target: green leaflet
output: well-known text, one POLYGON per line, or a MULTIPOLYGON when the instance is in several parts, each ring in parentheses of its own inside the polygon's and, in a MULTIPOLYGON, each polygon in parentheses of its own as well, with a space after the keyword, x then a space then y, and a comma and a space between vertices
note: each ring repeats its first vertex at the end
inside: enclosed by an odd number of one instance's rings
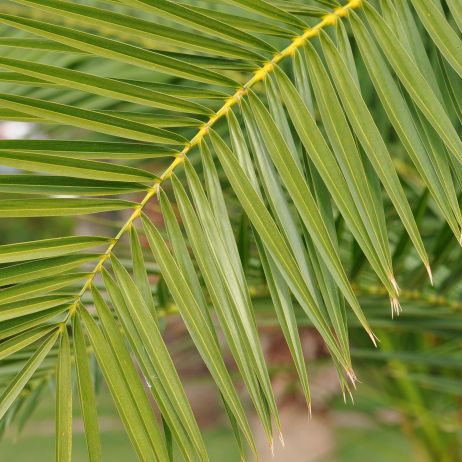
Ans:
POLYGON ((365 9, 368 21, 381 49, 384 53, 406 89, 413 101, 419 108, 442 139, 450 151, 456 158, 458 162, 462 162, 462 142, 454 127, 449 119, 447 114, 428 82, 406 50, 397 39, 396 36, 376 11, 375 9, 366 4, 365 9))
POLYGON ((340 259, 335 248, 330 240, 328 232, 313 197, 304 180, 301 172, 294 159, 290 153, 280 132, 266 109, 254 95, 250 98, 251 106, 254 112, 260 132, 270 155, 299 213, 302 220, 309 231, 334 279, 352 308, 362 320, 365 328, 369 333, 370 328, 364 317, 351 287, 348 281, 340 259))
MULTIPOLYGON (((432 62, 427 54, 426 45, 422 36, 420 26, 417 22, 410 2, 395 2, 395 11, 389 11, 387 17, 392 16, 398 18, 391 22, 394 31, 406 46, 406 50, 415 61, 421 72, 433 90, 435 96, 448 111, 450 103, 443 97, 445 83, 439 82, 437 77, 438 63, 432 62)), ((421 111, 417 108, 417 104, 408 97, 407 102, 412 102, 411 110, 414 109, 414 120, 441 181, 452 194, 449 198, 452 207, 455 211, 456 218, 458 225, 450 225, 457 240, 460 238, 460 211, 457 202, 453 200, 455 185, 452 180, 451 169, 453 169, 456 181, 460 182, 460 173, 461 167, 458 161, 449 154, 436 130, 421 111)), ((461 80, 454 70, 445 62, 446 67, 456 78, 461 80)), ((438 54, 439 62, 444 59, 438 54)), ((434 49, 432 53, 439 53, 434 49)), ((439 1, 434 3, 439 5, 439 1)))
POLYGON ((313 115, 314 113, 314 108, 312 91, 310 79, 308 72, 308 68, 306 60, 302 59, 302 54, 297 50, 294 56, 293 60, 293 64, 294 82, 296 87, 309 111, 313 115))
MULTIPOLYGON (((407 233, 403 230, 396 246, 393 253, 393 262, 396 267, 403 266, 403 263, 408 256, 412 247, 412 244, 407 233)), ((413 209, 414 214, 418 225, 422 222, 426 211, 428 206, 429 198, 430 194, 428 189, 425 189, 421 195, 416 205, 413 209)))
MULTIPOLYGON (((105 116, 114 117, 125 120, 129 123, 131 122, 148 127, 152 127, 160 129, 168 128, 191 127, 199 127, 201 123, 200 119, 169 114, 155 114, 146 112, 141 113, 122 111, 102 110, 98 112, 99 116, 105 116)), ((0 109, 0 118, 7 120, 33 122, 39 124, 43 124, 58 125, 56 118, 48 118, 44 115, 32 115, 12 109, 0 109)), ((159 153, 164 155, 168 152, 166 148, 159 153)), ((173 132, 167 132, 174 137, 176 136, 173 132)), ((165 130, 161 130, 164 135, 166 134, 165 130)))
POLYGON ((54 332, 45 340, 28 361, 24 367, 16 376, 3 392, 0 398, 0 419, 2 419, 29 380, 45 358, 57 340, 59 334, 58 332, 54 332))
POLYGON ((150 173, 140 169, 113 164, 112 163, 89 160, 74 159, 69 157, 28 152, 8 152, 0 151, 0 164, 20 169, 49 173, 55 174, 61 176, 70 176, 78 178, 112 181, 139 182, 151 182, 155 181, 157 177, 150 173))
POLYGON ((230 226, 225 224, 228 219, 224 201, 219 199, 218 185, 213 189, 210 175, 213 175, 212 165, 209 163, 208 181, 209 193, 213 198, 209 201, 213 204, 215 215, 213 215, 197 174, 187 159, 185 167, 188 182, 198 216, 204 230, 205 236, 209 242, 209 246, 215 259, 217 268, 220 273, 226 291, 236 310, 236 317, 242 321, 242 332, 245 336, 245 340, 249 343, 252 363, 258 372, 258 380, 269 407, 278 427, 280 427, 278 413, 261 347, 259 340, 254 318, 252 304, 237 253, 237 249, 229 241, 225 244, 227 240, 231 239, 235 242, 230 226), (221 225, 217 226, 220 221, 221 225))
POLYGON ((279 129, 283 137, 292 156, 300 168, 301 166, 301 152, 296 145, 296 136, 291 132, 290 121, 284 109, 281 98, 280 99, 277 85, 273 76, 269 76, 265 81, 265 88, 267 96, 269 113, 279 129))
MULTIPOLYGON (((312 80, 323 121, 332 144, 337 150, 338 156, 343 163, 344 170, 342 171, 328 145, 298 93, 285 74, 279 71, 276 74, 282 97, 288 110, 291 119, 303 145, 337 205, 353 234, 360 244, 383 282, 393 294, 393 288, 389 283, 389 279, 392 272, 388 246, 384 241, 384 236, 376 220, 374 206, 370 200, 370 194, 366 185, 366 178, 359 154, 346 124, 346 120, 340 117, 341 112, 335 112, 335 117, 326 107, 340 110, 340 106, 331 101, 327 104, 320 100, 319 83, 313 73, 312 80), (343 148, 344 142, 349 149, 343 148), (343 129, 342 135, 336 135, 343 129), (349 193, 354 190, 355 196, 349 193), (341 136, 341 141, 335 136, 341 136), (348 183, 345 178, 350 178, 348 183)), ((320 72, 316 67, 321 63, 313 57, 313 68, 320 72)))
POLYGON ((245 139, 238 120, 233 111, 229 111, 227 115, 228 129, 229 127, 232 149, 249 180, 261 199, 261 194, 258 180, 247 148, 245 139))
POLYGON ((24 113, 11 109, 2 108, 0 111, 0 116, 2 120, 9 121, 21 121, 25 122, 44 123, 52 123, 52 121, 43 119, 39 117, 34 116, 24 113))
POLYGON ((299 271, 298 266, 295 260, 272 218, 266 209, 260 197, 249 181, 234 155, 213 130, 210 135, 215 151, 236 194, 241 204, 264 244, 268 249, 292 291, 304 308, 306 312, 331 349, 333 354, 348 372, 351 367, 349 357, 344 355, 339 351, 337 342, 332 335, 306 286, 303 278, 299 271))
POLYGON ((158 264, 170 290, 179 308, 185 322, 202 356, 219 388, 236 418, 243 433, 251 448, 254 448, 252 435, 243 409, 225 366, 219 347, 210 329, 199 308, 189 287, 160 234, 150 221, 143 217, 143 222, 147 238, 158 264))
POLYGON ((450 10, 452 15, 458 26, 460 31, 462 31, 462 5, 461 0, 446 0, 446 2, 450 10))
POLYGON ((308 46, 305 49, 305 62, 310 64, 308 69, 316 99, 326 133, 334 154, 347 183, 372 243, 378 248, 374 251, 379 254, 378 261, 378 268, 382 267, 390 274, 385 274, 387 280, 392 271, 388 243, 387 233, 380 220, 382 213, 383 206, 380 202, 377 206, 372 199, 373 195, 367 180, 367 175, 357 146, 347 120, 333 86, 329 79, 327 72, 319 56, 312 47, 308 46))
MULTIPOLYGON (((323 262, 308 232, 306 227, 302 226, 302 230, 306 245, 312 272, 315 276, 323 299, 328 316, 332 322, 337 326, 341 334, 345 349, 349 350, 349 340, 348 323, 344 297, 336 284, 327 267, 323 262)), ((317 171, 306 154, 303 158, 305 170, 305 175, 310 185, 316 200, 319 206, 320 212, 325 222, 330 234, 333 244, 340 250, 338 238, 334 220, 334 207, 326 187, 317 171)), ((341 364, 334 359, 334 366, 336 370, 343 393, 350 390, 350 386, 343 372, 341 364)), ((354 380, 352 380, 354 387, 354 380)))
POLYGON ((152 294, 151 285, 149 281, 142 250, 137 232, 134 226, 132 226, 130 232, 131 251, 133 264, 134 280, 143 297, 145 302, 153 316, 156 317, 156 308, 152 294))
MULTIPOLYGON (((181 269, 198 304, 204 317, 209 325, 211 330, 214 332, 213 326, 209 310, 200 282, 198 275, 188 250, 187 244, 183 236, 172 206, 165 192, 162 190, 160 194, 160 202, 162 214, 164 219, 170 243, 179 268, 181 269)), ((185 214, 185 228, 190 229, 191 225, 187 220, 185 214)), ((201 257, 205 257, 208 252, 202 247, 201 257)), ((190 238, 191 245, 195 250, 195 240, 190 238)), ((182 215, 182 209, 180 201, 178 201, 179 208, 182 215)))
POLYGON ((145 88, 149 88, 155 91, 180 98, 207 100, 224 100, 228 95, 226 92, 208 88, 188 86, 189 85, 153 82, 142 80, 128 80, 126 79, 122 81, 145 88))
POLYGON ((0 360, 4 359, 18 351, 32 344, 56 328, 53 326, 51 327, 41 327, 27 331, 26 332, 13 337, 5 341, 0 344, 0 360))
POLYGON ((358 44, 375 87, 388 114, 398 134, 428 187, 437 201, 447 220, 454 227, 458 228, 457 222, 453 216, 458 217, 460 213, 454 190, 449 187, 450 183, 449 178, 444 181, 438 179, 437 174, 413 122, 412 116, 402 95, 394 81, 390 72, 365 27, 356 14, 351 14, 350 19, 354 33, 358 40, 358 44))
POLYGON ((145 106, 182 112, 209 115, 211 111, 204 106, 174 97, 146 88, 141 87, 128 83, 98 76, 74 70, 32 62, 6 58, 0 58, 0 67, 44 81, 52 82, 67 88, 84 91, 111 98, 119 99, 139 104, 145 106))
POLYGON ((163 417, 162 420, 162 425, 166 442, 168 455, 169 459, 169 462, 173 462, 173 440, 172 433, 167 423, 163 417))
POLYGON ((260 21, 254 18, 248 18, 240 15, 236 15, 222 12, 217 10, 213 10, 199 7, 194 5, 190 5, 189 8, 193 10, 206 15, 224 23, 234 26, 238 29, 272 36, 291 37, 294 33, 287 29, 274 24, 269 25, 263 21, 260 21))
POLYGON ((116 117, 111 115, 58 103, 21 96, 5 94, 0 94, 0 104, 7 108, 60 123, 78 127, 119 137, 123 137, 146 142, 157 142, 169 144, 181 144, 186 141, 183 137, 172 132, 128 120, 121 117, 116 117))
MULTIPOLYGON (((162 51, 158 54, 183 62, 209 69, 216 70, 227 70, 246 71, 250 72, 255 69, 255 64, 247 61, 232 59, 196 54, 168 51, 162 51)), ((239 85, 236 81, 233 86, 235 88, 239 85)))
POLYGON ((79 215, 127 209, 136 207, 137 203, 114 199, 78 199, 61 198, 57 199, 12 199, 0 200, 0 217, 33 217, 56 216, 79 215))
POLYGON ((255 13, 271 18, 289 25, 294 26, 298 29, 304 29, 307 25, 296 16, 286 12, 285 10, 278 7, 273 4, 263 0, 254 0, 250 1, 244 0, 222 0, 222 1, 238 5, 255 13))
MULTIPOLYGON (((159 460, 163 461, 168 459, 158 459, 155 453, 143 422, 138 412, 138 407, 133 397, 131 387, 136 387, 138 396, 142 396, 144 393, 135 370, 132 370, 132 376, 137 378, 127 383, 124 372, 121 368, 120 362, 107 339, 85 308, 80 308, 79 312, 89 337, 94 349, 95 355, 101 368, 107 384, 128 434, 136 451, 141 459, 148 457, 154 461, 159 460)), ((125 362, 124 366, 128 368, 133 366, 130 359, 130 363, 125 362)), ((156 450, 162 450, 162 446, 158 446, 156 450)), ((151 412, 149 404, 147 410, 151 412)))
POLYGON ((198 66, 148 50, 123 43, 118 41, 60 26, 31 19, 21 18, 9 15, 0 14, 0 22, 11 26, 61 43, 96 55, 121 61, 130 64, 184 78, 225 86, 233 86, 235 81, 212 71, 208 71, 198 66))
POLYGON ((284 0, 272 0, 271 3, 291 13, 311 17, 321 17, 325 15, 330 12, 330 9, 340 6, 340 2, 337 0, 317 0, 317 3, 324 5, 323 7, 317 6, 313 6, 299 3, 295 2, 291 2, 284 0))
POLYGON ((58 0, 14 0, 18 3, 34 6, 43 10, 65 15, 76 19, 85 24, 91 23, 124 32, 144 39, 151 38, 158 43, 164 42, 189 49, 196 49, 200 51, 211 52, 218 55, 243 59, 258 60, 262 59, 261 55, 244 48, 183 30, 179 35, 177 29, 159 23, 155 23, 138 18, 101 9, 58 0))
POLYGON ((153 127, 165 128, 198 127, 202 124, 201 120, 196 118, 170 114, 157 113, 157 114, 145 112, 141 113, 124 111, 110 111, 106 110, 101 112, 102 114, 113 115, 120 118, 124 118, 135 122, 144 124, 153 127))
POLYGON ((69 254, 105 245, 110 243, 111 239, 103 237, 89 236, 70 236, 58 238, 48 239, 10 244, 0 246, 0 263, 18 262, 33 259, 39 259, 69 254))
POLYGON ((136 412, 140 427, 142 427, 146 437, 150 445, 150 449, 148 453, 152 451, 157 459, 161 461, 166 460, 166 446, 157 421, 154 415, 140 378, 133 363, 130 353, 125 344, 123 336, 113 316, 99 291, 93 285, 91 288, 93 300, 100 320, 102 330, 112 350, 127 388, 132 398, 132 404, 136 412))
MULTIPOLYGON (((185 228, 197 262, 220 321, 223 331, 257 411, 263 423, 268 439, 272 438, 271 418, 264 402, 257 379, 258 375, 253 360, 255 355, 251 352, 248 339, 235 302, 227 289, 227 285, 221 276, 220 266, 208 239, 204 239, 204 229, 181 183, 173 176, 172 181, 176 198, 185 228)), ((196 287, 197 282, 194 277, 188 276, 188 282, 192 290, 196 295, 199 306, 203 305, 203 298, 196 287)), ((164 198, 164 208, 165 218, 171 230, 174 226, 172 222, 174 218, 169 211, 164 198)), ((209 318, 206 305, 203 310, 209 318)), ((180 265, 185 265, 180 258, 180 265)), ((179 250, 177 243, 176 253, 179 250)))
MULTIPOLYGON (((302 385, 309 406, 310 396, 304 361, 300 355, 301 351, 301 347, 299 337, 294 323, 295 319, 291 310, 291 305, 290 294, 284 281, 279 272, 277 265, 271 260, 269 254, 264 247, 263 247, 257 233, 255 237, 261 259, 277 315, 290 350, 292 354, 302 385), (270 272, 266 271, 270 268, 271 264, 270 272)), ((247 148, 234 114, 231 111, 228 115, 228 123, 234 151, 240 154, 238 156, 240 164, 245 166, 246 172, 255 187, 259 187, 247 148)), ((271 170, 263 167, 270 165, 266 162, 264 162, 265 156, 258 156, 257 158, 260 162, 260 172, 271 172, 271 170)), ((250 119, 246 118, 246 123, 250 138, 258 135, 255 131, 250 129, 250 119)), ((280 219, 284 216, 287 210, 285 206, 275 209, 276 215, 281 212, 280 219)), ((269 183, 266 189, 274 193, 279 190, 274 190, 275 183, 269 183)), ((304 253, 302 249, 301 255, 297 253, 296 258, 301 257, 298 261, 302 264, 304 253)), ((292 221, 292 217, 287 217, 287 225, 292 221)), ((271 176, 263 175, 263 178, 271 178, 271 176)), ((292 227, 288 226, 287 230, 290 231, 292 227)), ((254 150, 256 150, 257 145, 254 145, 254 150)))
POLYGON ((458 97, 461 91, 462 85, 461 81, 453 69, 445 62, 444 62, 442 57, 438 54, 438 63, 441 70, 441 74, 444 81, 446 85, 446 89, 450 100, 453 106, 459 120, 462 121, 462 103, 458 97))
POLYGON ((107 272, 103 270, 104 281, 114 307, 119 317, 133 349, 136 353, 148 384, 161 410, 163 417, 168 423, 186 459, 196 460, 196 456, 201 460, 208 460, 203 441, 194 416, 180 380, 160 332, 157 324, 136 285, 122 265, 113 255, 111 261, 117 280, 117 285, 107 272))
POLYGON ((137 159, 173 156, 178 152, 171 148, 149 144, 124 142, 110 142, 78 140, 37 140, 9 139, 7 140, 0 140, 0 150, 9 152, 26 151, 44 154, 51 154, 82 159, 137 159))
MULTIPOLYGON (((300 269, 300 272, 316 304, 320 307, 321 301, 313 275, 308 264, 308 257, 305 246, 300 235, 300 224, 297 216, 289 209, 285 193, 276 172, 275 167, 271 164, 270 159, 257 127, 253 119, 251 109, 247 104, 243 104, 243 111, 247 132, 251 141, 252 147, 258 166, 259 176, 261 177, 265 194, 281 232, 286 238, 286 244, 290 249, 300 269)), ((296 162, 300 162, 297 151, 291 151, 291 154, 296 162)), ((272 106, 277 104, 273 99, 272 106)), ((259 249, 261 254, 264 249, 259 249)), ((245 146, 241 147, 244 151, 245 146)), ((268 259, 271 258, 268 254, 268 259)))
POLYGON ((102 459, 100 438, 97 417, 97 410, 95 394, 91 376, 86 343, 79 315, 74 315, 72 322, 73 343, 77 380, 77 385, 79 393, 81 413, 84 421, 85 436, 87 444, 89 459, 90 462, 100 462, 102 459))
POLYGON ((36 296, 49 293, 70 285, 89 276, 89 273, 70 273, 58 277, 54 276, 40 279, 36 281, 22 283, 0 290, 0 304, 7 303, 11 303, 15 301, 28 299, 30 297, 36 296))
POLYGON ((224 243, 227 248, 236 275, 239 279, 240 283, 244 290, 247 290, 246 285, 246 281, 232 227, 229 216, 229 212, 226 206, 225 198, 221 186, 219 177, 209 149, 204 142, 201 146, 201 155, 206 185, 207 195, 210 205, 212 211, 221 234, 223 238, 224 243))
POLYGON ((416 10, 421 20, 434 42, 438 47, 445 58, 458 74, 462 78, 462 56, 460 52, 462 48, 462 42, 457 34, 452 28, 444 16, 441 10, 437 8, 434 2, 422 0, 410 0, 416 10))
MULTIPOLYGON (((235 275, 235 290, 240 288, 244 294, 250 294, 233 230, 217 170, 210 151, 206 144, 201 144, 201 154, 207 190, 208 201, 210 205, 210 211, 215 219, 218 229, 211 241, 218 248, 217 243, 221 236, 225 248, 222 252, 223 258, 219 258, 217 263, 221 261, 223 281, 231 280, 231 274, 235 275), (222 263, 229 260, 230 266, 222 263)), ((270 433, 272 415, 280 431, 280 424, 278 412, 263 355, 261 351, 252 301, 248 295, 246 300, 244 300, 246 315, 240 314, 239 307, 236 315, 238 319, 247 316, 248 325, 244 327, 248 332, 250 350, 255 357, 256 367, 251 367, 260 374, 255 374, 260 388, 258 395, 264 395, 264 403, 260 397, 259 403, 261 407, 257 409, 262 417, 269 420, 266 430, 270 441, 272 437, 270 433)), ((190 184, 196 183, 196 192, 192 195, 196 197, 197 206, 202 203, 201 210, 207 210, 204 200, 194 176, 191 171, 187 175, 190 180, 190 184)), ((235 294, 230 293, 229 299, 240 300, 235 294)), ((254 396, 254 403, 258 403, 258 398, 254 396)), ((207 227, 204 220, 204 229, 207 227)))
POLYGON ((268 285, 278 320, 284 335, 294 361, 308 407, 311 409, 311 397, 304 357, 297 324, 294 313, 294 309, 288 288, 276 265, 267 254, 258 237, 256 237, 260 256, 268 285))
POLYGON ((100 196, 124 194, 148 190, 148 186, 139 183, 117 182, 93 180, 87 178, 81 179, 69 177, 29 175, 10 175, 2 174, 0 177, 0 192, 24 194, 72 195, 85 196, 100 196))
POLYGON ((25 85, 32 85, 36 87, 40 87, 44 86, 45 87, 54 86, 54 84, 47 82, 34 78, 20 74, 16 72, 0 71, 0 82, 7 83, 11 83, 25 85))
MULTIPOLYGON (((346 324, 343 320, 339 322, 339 303, 337 299, 334 303, 326 297, 325 279, 331 280, 329 273, 323 271, 321 278, 316 274, 321 272, 318 268, 313 268, 311 261, 315 258, 316 248, 306 248, 310 240, 309 236, 305 235, 305 244, 300 235, 300 223, 288 206, 286 196, 266 149, 253 117, 253 113, 248 105, 243 103, 243 111, 247 130, 257 162, 260 176, 263 181, 264 191, 279 227, 286 238, 286 244, 290 249, 299 267, 300 273, 312 298, 312 302, 316 307, 315 313, 323 323, 333 323, 343 351, 348 351, 348 347, 346 331, 346 324), (326 314, 326 307, 330 318, 326 314)), ((285 135, 292 139, 282 108, 277 99, 274 83, 267 86, 271 89, 268 97, 272 111, 278 119, 278 126, 285 127, 285 135)), ((290 154, 296 164, 301 168, 301 161, 293 139, 290 154)), ((307 313, 311 314, 312 307, 305 297, 301 303, 307 313)), ((266 252, 268 260, 275 265, 269 253, 260 244, 259 253, 266 252)), ((275 291, 270 292, 275 298, 275 303, 280 308, 281 301, 275 291)), ((284 322, 291 322, 284 314, 280 313, 284 321, 281 323, 284 329, 284 322)), ((287 339, 295 340, 286 329, 285 334, 287 339)), ((279 280, 278 285, 283 292, 283 280, 279 280)), ((334 363, 339 362, 333 354, 334 363)), ((245 143, 240 150, 245 151, 245 143)), ((304 235, 306 230, 302 225, 304 235)), ((286 307, 288 302, 283 301, 286 307)), ((240 163, 244 163, 241 158, 240 163)))
POLYGON ((382 3, 383 17, 386 17, 390 28, 392 29, 402 42, 410 56, 414 58, 415 62, 425 77, 435 93, 441 100, 441 92, 431 63, 426 51, 424 40, 419 29, 419 26, 412 8, 411 2, 398 2, 395 1, 382 3))
MULTIPOLYGON (((271 161, 265 145, 252 114, 251 107, 247 104, 243 104, 243 113, 247 132, 255 158, 265 195, 273 212, 276 221, 281 231, 286 237, 286 244, 290 247, 302 274, 311 292, 314 293, 314 288, 312 282, 312 276, 307 268, 306 255, 303 243, 300 237, 299 229, 296 217, 289 209, 285 193, 278 177, 274 166, 271 161)), ((251 158, 243 140, 241 140, 242 145, 239 150, 247 153, 248 161, 245 165, 247 169, 251 168, 251 158)), ((296 151, 290 150, 290 154, 300 167, 300 160, 292 138, 292 147, 296 151)), ((268 98, 274 102, 270 104, 274 107, 276 104, 271 96, 268 98)), ((243 159, 240 159, 240 164, 243 165, 243 159)), ((253 181, 257 184, 256 175, 253 181)), ((287 124, 287 120, 284 120, 284 124, 287 124)), ((254 177, 255 173, 253 173, 251 177, 254 177)))
POLYGON ((42 296, 34 298, 30 298, 26 300, 3 304, 0 309, 0 322, 3 323, 8 320, 15 320, 20 317, 38 313, 51 308, 62 305, 69 304, 73 301, 72 297, 60 295, 55 295, 51 294, 51 295, 42 296))
MULTIPOLYGON (((48 324, 57 326, 57 323, 63 321, 70 305, 69 303, 64 305, 58 305, 55 303, 53 308, 37 312, 33 311, 28 313, 21 313, 19 318, 14 317, 6 321, 2 321, 0 332, 0 340, 2 340, 40 326, 48 324)), ((22 307, 28 301, 17 303, 22 307)))
POLYGON ((239 220, 239 224, 238 233, 236 237, 236 242, 241 263, 244 275, 248 272, 250 263, 251 239, 250 228, 248 219, 244 212, 242 212, 239 220))
POLYGON ((62 462, 71 461, 72 447, 72 393, 71 358, 69 338, 67 328, 63 326, 59 348, 58 362, 56 375, 57 379, 56 404, 56 460, 62 462))
MULTIPOLYGON (((255 122, 253 120, 252 113, 248 105, 243 104, 247 130, 253 143, 253 149, 258 162, 260 175, 264 182, 265 192, 280 228, 287 237, 287 241, 298 264, 301 272, 314 299, 321 311, 326 307, 330 320, 325 316, 325 322, 331 322, 344 351, 348 351, 348 345, 346 331, 346 323, 341 318, 337 299, 334 304, 326 297, 323 289, 324 279, 330 278, 329 273, 323 274, 323 278, 318 278, 316 272, 311 263, 317 253, 315 249, 307 250, 307 244, 311 241, 310 237, 305 236, 305 243, 301 235, 300 228, 305 229, 298 216, 292 214, 288 206, 286 196, 274 166, 270 163, 270 157, 255 122)), ((301 160, 293 139, 281 104, 276 93, 277 89, 272 82, 272 90, 268 97, 272 112, 277 115, 276 122, 278 127, 286 127, 284 138, 290 137, 292 147, 287 146, 296 165, 301 169, 302 165, 301 160)))
POLYGON ((100 254, 95 253, 93 254, 88 254, 68 255, 47 259, 34 261, 2 267, 2 272, 0 280, 0 285, 3 286, 24 282, 40 278, 61 274, 65 272, 79 267, 84 264, 95 260, 99 258, 100 254))
POLYGON ((370 161, 377 173, 410 236, 419 255, 427 269, 429 268, 428 257, 407 200, 392 162, 390 154, 370 113, 342 58, 335 46, 325 33, 321 33, 321 40, 324 53, 335 84, 349 120, 355 133, 363 146, 370 161))
POLYGON ((210 34, 213 36, 217 36, 257 49, 269 52, 275 52, 274 48, 270 45, 262 40, 254 36, 220 21, 214 19, 207 15, 196 12, 192 9, 185 5, 180 5, 167 0, 122 0, 123 2, 147 11, 156 13, 157 15, 166 17, 179 23, 210 34))
POLYGON ((37 49, 41 50, 62 52, 75 53, 81 53, 81 51, 75 48, 68 46, 49 40, 43 39, 16 37, 0 37, 0 47, 24 48, 29 50, 32 49, 37 49))
MULTIPOLYGON (((336 25, 336 39, 335 41, 340 52, 344 58, 349 69, 350 73, 354 80, 357 86, 360 87, 360 82, 355 60, 348 33, 343 22, 338 21, 336 25)), ((348 18, 349 16, 354 14, 354 10, 349 12, 348 18)))

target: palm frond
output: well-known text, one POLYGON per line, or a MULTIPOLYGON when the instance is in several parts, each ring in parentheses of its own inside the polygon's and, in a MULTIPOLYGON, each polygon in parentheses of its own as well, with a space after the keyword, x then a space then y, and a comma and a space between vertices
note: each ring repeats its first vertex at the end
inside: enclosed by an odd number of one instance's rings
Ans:
MULTIPOLYGON (((161 319, 170 309, 180 315, 221 396, 242 453, 257 450, 253 434, 237 385, 224 358, 227 348, 272 447, 274 433, 282 433, 278 409, 260 339, 256 293, 263 280, 276 319, 288 344, 308 407, 312 400, 298 326, 307 321, 319 332, 331 356, 344 393, 356 385, 355 362, 375 354, 349 345, 366 334, 375 345, 386 323, 383 305, 389 298, 393 316, 400 314, 400 293, 408 300, 406 288, 423 288, 426 273, 442 292, 457 292, 460 263, 462 162, 461 122, 462 74, 460 1, 370 0, 289 2, 269 1, 174 2, 167 0, 113 0, 81 2, 62 0, 13 0, 0 6, 0 117, 31 122, 47 139, 0 140, 0 165, 10 168, 0 176, 0 216, 4 218, 81 216, 110 212, 125 220, 114 236, 64 236, 0 245, 0 417, 9 420, 27 387, 38 389, 44 381, 56 380, 56 460, 70 460, 72 443, 72 396, 77 384, 90 461, 102 460, 95 395, 88 357, 95 356, 128 435, 141 460, 171 460, 172 438, 186 461, 209 460, 201 433, 163 335, 161 319), (361 291, 366 287, 380 298, 380 310, 371 309, 361 291), (155 202, 162 225, 149 212, 155 202), (150 401, 162 416, 163 429, 150 401)), ((415 376, 433 386, 433 378, 415 376)), ((420 312, 412 329, 419 330, 420 312)))

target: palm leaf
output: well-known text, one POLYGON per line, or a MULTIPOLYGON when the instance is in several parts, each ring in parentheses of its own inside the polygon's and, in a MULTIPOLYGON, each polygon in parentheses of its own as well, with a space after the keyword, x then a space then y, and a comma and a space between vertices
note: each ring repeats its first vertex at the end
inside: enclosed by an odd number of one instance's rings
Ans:
MULTIPOLYGON (((102 459, 94 386, 88 360, 94 355, 131 442, 141 460, 171 461, 174 444, 188 461, 208 461, 203 438, 162 332, 162 317, 178 312, 222 399, 241 453, 256 451, 255 439, 237 384, 242 380, 272 448, 274 430, 281 432, 278 409, 260 339, 258 294, 262 283, 273 315, 287 342, 308 406, 312 404, 298 326, 313 325, 327 346, 344 393, 356 382, 355 365, 371 358, 426 362, 421 358, 368 352, 360 332, 366 331, 372 342, 393 324, 382 315, 384 302, 391 301, 393 314, 400 314, 400 296, 408 300, 406 287, 424 289, 426 271, 443 294, 458 292, 461 269, 458 245, 461 224, 460 197, 462 187, 460 1, 447 0, 447 9, 437 0, 367 0, 298 2, 221 0, 219 9, 207 8, 214 2, 174 2, 167 0, 110 0, 81 3, 64 0, 13 0, 0 7, 0 117, 34 124, 43 138, 0 140, 0 166, 9 169, 0 175, 0 215, 3 220, 71 216, 100 225, 102 236, 50 236, 46 239, 6 241, 0 245, 0 413, 4 426, 34 404, 39 392, 26 399, 22 391, 56 379, 56 459, 70 460, 72 440, 72 372, 74 366, 90 461, 102 459), (237 373, 231 374, 224 356, 229 348, 237 373), (373 293, 380 299, 376 309, 366 295, 373 293)), ((453 390, 453 384, 417 372, 403 387, 416 380, 438 389, 453 390)), ((393 320, 401 328, 420 332, 428 328, 418 308, 412 326, 393 320)), ((434 432, 426 416, 425 430, 434 432)), ((407 412, 417 412, 418 401, 407 412)))

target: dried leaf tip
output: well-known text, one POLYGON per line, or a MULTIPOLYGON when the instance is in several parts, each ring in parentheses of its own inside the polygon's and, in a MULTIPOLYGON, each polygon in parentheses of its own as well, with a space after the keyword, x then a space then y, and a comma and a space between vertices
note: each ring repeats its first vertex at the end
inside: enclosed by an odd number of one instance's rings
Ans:
POLYGON ((281 432, 279 432, 279 439, 281 443, 281 445, 284 449, 285 445, 285 442, 283 436, 281 432))
POLYGON ((393 297, 390 300, 391 304, 391 308, 392 320, 394 317, 394 315, 399 316, 402 310, 401 306, 398 299, 399 298, 393 297))
POLYGON ((368 334, 371 339, 372 342, 375 348, 376 347, 377 349, 377 342, 380 342, 378 338, 372 331, 368 331, 368 334))
POLYGON ((394 289, 397 296, 399 295, 400 291, 400 289, 394 276, 392 275, 391 274, 389 278, 391 285, 392 283, 393 289, 394 289))
POLYGON ((311 421, 312 417, 312 406, 311 402, 308 402, 308 408, 309 418, 311 421))
POLYGON ((348 391, 351 401, 353 405, 355 404, 354 401, 353 395, 350 389, 348 387, 348 391))
POLYGON ((346 374, 349 379, 351 382, 354 388, 356 389, 356 381, 358 380, 356 375, 352 368, 351 370, 346 371, 346 374))
POLYGON ((432 271, 430 266, 427 262, 427 264, 425 264, 425 267, 427 271, 430 281, 430 282, 432 286, 434 285, 432 271))
POLYGON ((274 442, 272 437, 270 440, 270 449, 272 457, 274 458, 275 453, 274 452, 274 442))

